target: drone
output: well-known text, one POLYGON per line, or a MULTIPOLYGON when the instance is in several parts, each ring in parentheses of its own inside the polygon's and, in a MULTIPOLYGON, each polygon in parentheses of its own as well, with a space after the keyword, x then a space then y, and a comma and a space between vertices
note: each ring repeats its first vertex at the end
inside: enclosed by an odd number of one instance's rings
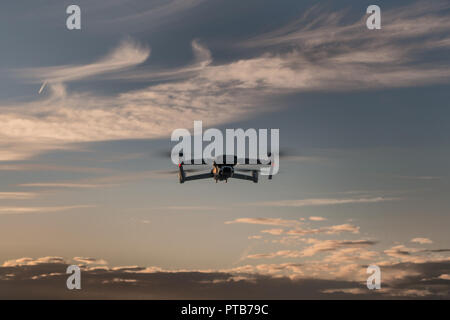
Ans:
MULTIPOLYGON (((212 160, 212 168, 210 172, 206 173, 187 176, 185 172, 200 171, 195 169, 184 169, 184 165, 205 165, 209 164, 202 158, 200 162, 193 159, 189 160, 183 160, 183 153, 179 153, 178 175, 180 184, 188 181, 213 178, 215 182, 224 181, 227 183, 229 178, 251 181, 258 183, 259 169, 241 168, 240 165, 272 165, 271 159, 268 163, 264 163, 259 159, 248 159, 250 158, 239 159, 235 156, 229 156, 225 155, 219 156, 212 160), (243 172, 251 172, 251 175, 243 174, 243 172)), ((272 175, 268 175, 268 179, 272 180, 272 175)), ((271 157, 270 152, 267 156, 271 157)))

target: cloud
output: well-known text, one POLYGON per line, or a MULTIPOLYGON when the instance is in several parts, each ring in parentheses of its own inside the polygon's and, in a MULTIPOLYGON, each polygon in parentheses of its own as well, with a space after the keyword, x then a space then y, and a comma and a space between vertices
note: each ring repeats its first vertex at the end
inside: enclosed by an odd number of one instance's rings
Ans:
POLYGON ((83 263, 89 265, 106 265, 108 264, 105 260, 88 257, 74 257, 73 259, 74 261, 83 263))
POLYGON ((285 226, 301 225, 301 222, 297 220, 287 220, 279 218, 240 218, 230 221, 226 221, 225 224, 235 224, 237 223, 263 225, 285 226))
POLYGON ((43 257, 35 259, 33 258, 26 257, 12 260, 8 260, 4 262, 2 266, 5 267, 27 266, 33 266, 41 264, 61 264, 65 263, 64 259, 62 257, 52 256, 46 256, 48 257, 43 257))
POLYGON ((128 71, 107 75, 107 79, 140 81, 146 81, 144 82, 160 80, 185 80, 196 76, 208 66, 212 63, 212 55, 210 50, 197 39, 191 41, 191 45, 195 60, 189 65, 177 68, 166 70, 167 69, 160 70, 153 67, 143 67, 138 70, 134 70, 128 71))
POLYGON ((413 262, 417 263, 433 261, 438 261, 445 258, 446 253, 450 252, 450 249, 443 248, 441 249, 427 249, 413 248, 409 248, 403 245, 397 245, 383 251, 385 254, 394 259, 394 261, 407 262, 413 262))
POLYGON ((141 89, 124 92, 114 96, 101 96, 94 92, 69 93, 63 83, 49 83, 50 94, 43 99, 26 103, 2 105, 0 134, 2 138, 0 142, 0 160, 16 160, 25 159, 42 152, 54 149, 68 149, 78 147, 73 143, 111 140, 157 138, 168 136, 175 128, 191 128, 194 120, 201 119, 211 125, 221 124, 239 117, 248 116, 252 110, 265 111, 251 103, 252 96, 235 87, 232 83, 225 84, 198 77, 171 83, 164 83, 141 89), (222 117, 216 117, 216 113, 222 113, 222 117))
POLYGON ((169 0, 160 2, 148 2, 144 1, 131 3, 128 1, 118 4, 119 10, 115 10, 116 6, 109 5, 101 8, 97 17, 92 23, 96 32, 101 32, 113 30, 126 30, 129 32, 133 31, 156 30, 161 26, 165 24, 172 24, 174 20, 179 18, 183 13, 195 8, 206 0, 169 0), (105 15, 105 10, 110 10, 107 15, 105 15), (130 11, 130 6, 134 9, 130 11))
POLYGON ((298 258, 303 256, 302 251, 284 250, 283 250, 271 253, 267 253, 253 254, 247 256, 248 259, 258 259, 267 258, 269 259, 278 257, 289 258, 298 258))
POLYGON ((209 206, 166 206, 168 207, 164 207, 161 209, 175 210, 184 211, 188 210, 201 211, 213 211, 217 210, 217 207, 209 206))
POLYGON ((14 199, 19 200, 35 198, 37 195, 36 193, 24 192, 0 192, 0 199, 14 199))
MULTIPOLYGON (((288 229, 277 228, 261 230, 261 233, 277 236, 282 235, 295 236, 293 237, 315 234, 338 234, 346 232, 357 234, 359 231, 359 227, 349 224, 334 225, 317 228, 306 228, 302 227, 302 222, 299 220, 290 220, 278 218, 238 218, 231 221, 226 221, 225 224, 248 224, 268 226, 272 226, 287 227, 288 229)), ((323 221, 319 219, 314 221, 323 221)))
POLYGON ((287 258, 293 258, 308 257, 313 256, 320 252, 333 251, 340 248, 347 247, 361 247, 370 246, 376 244, 376 241, 366 240, 325 240, 309 239, 305 241, 311 245, 307 247, 302 250, 282 250, 270 253, 266 253, 254 254, 248 255, 247 258, 252 259, 259 259, 266 258, 270 259, 278 257, 287 258))
POLYGON ((335 250, 323 259, 323 263, 329 263, 341 265, 349 264, 347 263, 353 264, 357 261, 359 263, 363 261, 367 262, 367 261, 371 262, 378 260, 381 255, 378 251, 374 251, 368 250, 363 247, 343 247, 335 250))
MULTIPOLYGON (((359 279, 366 279, 366 265, 374 264, 380 266, 383 270, 383 278, 386 282, 403 280, 412 276, 417 276, 418 272, 414 269, 398 270, 393 271, 392 266, 404 263, 418 264, 429 263, 437 263, 441 261, 447 261, 450 249, 443 248, 433 249, 409 248, 401 244, 397 244, 389 248, 382 250, 369 249, 380 243, 376 240, 368 239, 352 239, 348 240, 334 239, 322 239, 327 235, 337 235, 341 233, 348 232, 359 235, 360 228, 351 224, 330 225, 319 228, 306 228, 296 220, 286 220, 278 218, 242 218, 231 221, 231 223, 245 223, 280 226, 282 228, 277 228, 261 230, 262 234, 268 234, 272 236, 271 244, 279 247, 269 252, 252 252, 248 249, 240 260, 257 261, 263 259, 273 259, 279 261, 285 259, 293 259, 301 264, 301 270, 280 274, 295 279, 306 276, 323 279, 336 279, 352 281, 359 279), (308 237, 312 235, 320 235, 321 239, 308 237)), ((388 293, 397 296, 415 296, 420 293, 412 291, 392 290, 388 293)), ((253 267, 248 266, 243 269, 265 273, 263 266, 269 265, 258 265, 261 267, 253 267)), ((271 275, 278 274, 274 263, 267 270, 271 275)), ((431 292, 425 296, 434 295, 431 292)), ((407 290, 415 290, 413 287, 407 290)))
POLYGON ((316 216, 312 216, 308 218, 310 219, 308 220, 315 221, 324 221, 328 219, 322 217, 316 216))
POLYGON ((432 244, 433 242, 433 241, 427 238, 414 238, 410 240, 412 242, 422 244, 432 244))
POLYGON ((359 227, 349 224, 343 224, 339 225, 336 225, 319 228, 302 228, 298 227, 293 229, 288 230, 282 229, 273 229, 263 230, 260 232, 274 235, 282 235, 299 236, 315 234, 339 234, 345 232, 353 233, 355 234, 359 233, 359 227))
POLYGON ((44 207, 0 207, 0 215, 15 214, 20 214, 41 213, 48 213, 64 211, 83 208, 90 208, 94 206, 88 205, 76 205, 74 206, 66 206, 44 207))
POLYGON ((370 240, 324 240, 310 239, 306 242, 313 244, 302 251, 304 256, 312 256, 320 252, 331 251, 344 247, 362 247, 375 245, 378 242, 370 240))
MULTIPOLYGON (((142 46, 128 38, 118 45, 118 47, 104 57, 95 62, 89 64, 76 66, 69 65, 50 67, 31 68, 18 71, 18 75, 23 78, 28 78, 38 82, 44 81, 47 83, 60 83, 83 79, 102 74, 111 72, 115 72, 135 66, 145 61, 150 55, 150 49, 142 46)), ((42 91, 42 86, 40 91, 42 91)))
POLYGON ((59 188, 102 188, 112 186, 116 186, 111 184, 110 185, 106 184, 93 184, 73 183, 26 183, 24 184, 20 184, 17 186, 26 187, 38 187, 59 188))
MULTIPOLYGON (((447 1, 435 1, 431 7, 426 1, 419 1, 415 3, 383 11, 383 21, 382 32, 369 32, 365 26, 365 16, 350 24, 345 21, 347 17, 344 11, 330 12, 323 6, 317 5, 312 7, 296 20, 276 30, 258 36, 245 42, 246 46, 276 47, 296 44, 304 52, 306 57, 314 58, 311 54, 315 55, 315 59, 310 62, 339 62, 337 67, 329 66, 334 70, 339 69, 343 66, 353 65, 357 67, 362 63, 374 63, 371 67, 380 64, 397 67, 408 65, 415 74, 421 69, 413 65, 414 59, 420 59, 420 52, 449 46, 448 37, 450 26, 447 9, 450 7, 447 1), (426 45, 423 45, 423 37, 427 37, 426 45), (321 48, 328 51, 317 54, 321 48)), ((376 74, 382 78, 388 68, 384 68, 378 73, 374 70, 376 74)), ((310 67, 310 63, 302 67, 310 67)), ((373 85, 380 85, 379 81, 373 85)))
MULTIPOLYGON (((67 278, 66 269, 71 262, 59 257, 25 258, 7 261, 0 268, 0 298, 8 299, 164 299, 327 299, 359 298, 363 299, 384 298, 449 298, 449 283, 444 275, 450 274, 450 261, 444 261, 429 263, 394 264, 383 268, 383 272, 389 273, 404 270, 410 271, 407 276, 393 280, 382 282, 383 290, 370 291, 365 286, 366 274, 358 274, 354 280, 328 279, 310 276, 302 263, 291 263, 247 265, 227 270, 167 270, 157 267, 118 267, 81 265, 82 273, 82 289, 75 292, 68 291, 65 286, 67 278), (288 277, 294 273, 298 277, 288 277)), ((364 270, 364 266, 356 266, 360 270, 364 270)), ((98 261, 103 259, 90 258, 98 261)))
POLYGON ((357 234, 358 232, 359 234, 359 227, 349 224, 343 224, 339 225, 336 225, 330 226, 314 229, 294 229, 286 231, 285 234, 292 235, 298 235, 317 234, 321 233, 330 234, 339 234, 343 232, 348 232, 357 234))
POLYGON ((374 203, 390 201, 398 200, 400 198, 384 197, 373 197, 369 198, 348 198, 344 199, 334 198, 316 198, 297 200, 284 200, 267 202, 263 202, 255 205, 267 206, 282 207, 294 207, 317 206, 336 205, 345 204, 368 203, 374 203))
MULTIPOLYGON (((313 9, 289 25, 246 42, 245 46, 257 46, 266 51, 261 55, 214 65, 210 51, 198 39, 190 43, 196 59, 191 65, 169 70, 157 70, 144 67, 132 69, 147 59, 151 50, 128 39, 106 56, 86 65, 74 66, 70 65, 35 68, 17 71, 19 75, 30 81, 48 81, 49 94, 41 99, 27 103, 1 102, 0 129, 0 160, 13 160, 24 159, 48 150, 75 147, 70 143, 126 139, 150 139, 168 136, 174 128, 191 128, 194 120, 200 119, 212 126, 247 118, 262 112, 274 111, 273 104, 267 102, 271 97, 294 92, 327 91, 350 91, 449 82, 450 70, 446 54, 436 55, 442 58, 430 62, 423 59, 427 53, 450 49, 450 23, 446 12, 439 9, 449 7, 445 2, 431 7, 422 1, 414 6, 383 11, 383 32, 369 32, 361 21, 345 24, 343 14, 318 12, 313 9), (171 80, 137 89, 126 89, 112 96, 103 96, 95 92, 83 91, 69 92, 64 84, 71 81, 94 78, 100 76, 128 80, 148 79, 171 80)), ((169 4, 170 12, 175 8, 184 8, 186 4, 176 1, 169 4)), ((292 202, 287 205, 296 206, 303 202, 292 202)))
POLYGON ((261 233, 265 233, 273 235, 280 235, 285 233, 285 230, 283 229, 268 229, 266 230, 262 230, 261 233))
POLYGON ((52 164, 30 163, 14 163, 10 164, 0 164, 0 170, 5 171, 62 171, 67 172, 90 173, 110 173, 115 171, 108 168, 98 168, 100 167, 95 168, 76 166, 62 165, 52 164))
POLYGON ((413 253, 419 252, 421 250, 414 248, 407 248, 406 246, 402 245, 396 245, 384 251, 384 253, 392 257, 398 258, 402 260, 409 260, 409 256, 413 253))

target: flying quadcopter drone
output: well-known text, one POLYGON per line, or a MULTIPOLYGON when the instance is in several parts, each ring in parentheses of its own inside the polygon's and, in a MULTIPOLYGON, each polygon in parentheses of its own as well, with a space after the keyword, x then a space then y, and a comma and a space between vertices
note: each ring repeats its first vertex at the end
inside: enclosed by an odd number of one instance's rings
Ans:
MULTIPOLYGON (((248 159, 250 158, 239 159, 235 156, 230 156, 224 155, 216 157, 212 162, 212 168, 210 172, 206 173, 187 176, 185 172, 191 172, 200 171, 203 169, 184 169, 184 165, 206 165, 208 164, 203 158, 201 163, 195 163, 195 159, 187 160, 183 160, 183 153, 179 153, 178 175, 180 184, 187 181, 205 179, 213 178, 217 184, 218 181, 224 181, 227 183, 229 178, 251 181, 257 184, 260 169, 242 168, 238 167, 241 165, 262 165, 271 166, 273 162, 271 159, 268 163, 264 163, 259 159, 248 159), (243 174, 239 172, 251 172, 251 175, 243 174)), ((272 175, 268 174, 268 179, 272 180, 272 175)), ((267 156, 271 157, 270 152, 267 156)))

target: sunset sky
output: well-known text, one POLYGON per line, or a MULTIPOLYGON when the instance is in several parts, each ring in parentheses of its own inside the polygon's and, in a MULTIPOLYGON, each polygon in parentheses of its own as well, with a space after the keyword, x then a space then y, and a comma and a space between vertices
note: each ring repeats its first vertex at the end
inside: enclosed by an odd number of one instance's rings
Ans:
POLYGON ((368 30, 366 9, 373 1, 343 0, 339 1, 175 0, 162 1, 124 0, 10 1, 0 4, 0 298, 291 298, 450 298, 450 107, 450 3, 446 1, 376 1, 381 8, 382 30, 368 30), (192 129, 195 120, 203 121, 204 128, 280 129, 280 147, 288 153, 280 162, 280 172, 270 181, 261 176, 259 184, 238 180, 215 184, 212 179, 179 184, 171 160, 160 155, 175 145, 169 139, 174 128, 192 129), (83 287, 78 294, 65 289, 65 268, 73 263, 81 266, 83 287), (375 264, 382 269, 382 290, 372 291, 366 288, 366 267, 375 264), (71 4, 80 5, 82 30, 66 30, 66 7, 71 4))

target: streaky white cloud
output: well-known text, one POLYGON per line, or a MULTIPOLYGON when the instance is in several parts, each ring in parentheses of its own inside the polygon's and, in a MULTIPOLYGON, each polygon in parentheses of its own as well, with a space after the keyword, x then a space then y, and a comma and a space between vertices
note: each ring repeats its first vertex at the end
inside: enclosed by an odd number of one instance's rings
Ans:
POLYGON ((337 250, 338 248, 351 247, 365 247, 374 245, 377 242, 370 240, 329 240, 307 239, 307 243, 313 244, 305 248, 302 252, 304 256, 312 256, 320 252, 337 250))
POLYGON ((201 211, 213 211, 217 210, 217 207, 209 206, 191 206, 185 205, 187 206, 170 206, 164 207, 161 209, 175 210, 184 211, 188 210, 201 211))
MULTIPOLYGON (((17 71, 19 76, 31 79, 38 82, 45 81, 44 83, 59 83, 77 80, 94 76, 110 72, 116 72, 131 67, 135 66, 145 61, 150 55, 150 49, 146 47, 142 46, 130 39, 126 39, 116 48, 106 56, 95 62, 89 64, 76 66, 72 65, 68 65, 49 67, 30 68, 17 71)), ((40 92, 44 89, 41 86, 40 92)))
MULTIPOLYGON (((450 26, 448 11, 449 5, 447 1, 435 1, 432 7, 425 0, 406 6, 383 10, 383 26, 381 32, 369 32, 365 26, 364 16, 359 20, 349 24, 344 21, 346 17, 345 12, 329 12, 322 6, 314 6, 297 19, 281 28, 258 36, 243 43, 243 46, 272 48, 287 47, 296 47, 290 57, 284 56, 285 64, 277 64, 280 72, 274 73, 286 82, 286 87, 295 87, 296 82, 299 90, 353 90, 386 87, 399 87, 449 81, 448 54, 441 55, 442 59, 435 59, 432 64, 422 58, 424 53, 439 49, 449 50, 450 46, 449 36, 450 26), (297 73, 289 72, 297 69, 297 73)), ((256 74, 254 78, 259 77, 270 83, 269 77, 256 74)), ((272 56, 273 64, 281 56, 272 56)), ((251 72, 247 77, 252 77, 251 72)))
MULTIPOLYGON (((277 228, 261 230, 261 233, 277 236, 281 235, 298 236, 314 234, 338 234, 346 232, 357 234, 359 231, 359 227, 351 224, 344 224, 327 226, 319 228, 303 228, 303 224, 300 220, 293 220, 277 218, 237 218, 237 219, 225 222, 225 224, 248 224, 268 226, 272 226, 285 227, 285 229, 281 228, 277 228)), ((316 221, 323 221, 322 218, 316 221)))
POLYGON ((18 200, 35 198, 37 195, 36 193, 26 192, 0 192, 0 199, 14 199, 18 200))
MULTIPOLYGON (((154 28, 173 21, 173 17, 181 14, 202 4, 206 0, 169 0, 165 1, 144 1, 145 5, 140 7, 138 10, 134 10, 130 13, 120 11, 118 14, 115 10, 110 13, 115 15, 111 15, 105 16, 104 9, 101 11, 101 15, 98 17, 98 21, 94 21, 93 24, 98 26, 101 31, 105 28, 117 30, 118 26, 122 30, 137 30, 142 31, 142 28, 154 28)), ((125 4, 129 6, 131 4, 127 3, 125 4)))
POLYGON ((297 200, 283 200, 279 201, 263 202, 255 205, 267 206, 282 207, 295 207, 316 206, 335 205, 346 204, 369 203, 373 203, 390 201, 399 200, 399 198, 387 197, 371 197, 369 198, 316 198, 297 200))
POLYGON ((107 261, 103 259, 99 259, 90 257, 74 257, 73 259, 74 261, 83 263, 89 265, 107 265, 108 263, 107 261))
POLYGON ((280 235, 285 233, 285 230, 283 229, 267 229, 265 230, 261 230, 261 233, 264 233, 272 235, 280 235))
POLYGON ((36 101, 25 103, 0 103, 2 111, 0 118, 0 160, 14 160, 28 158, 39 153, 54 149, 74 147, 70 143, 110 140, 156 138, 167 137, 175 128, 191 128, 194 120, 201 119, 210 126, 223 124, 237 119, 241 120, 262 112, 273 111, 273 105, 266 102, 270 97, 287 93, 313 91, 350 91, 440 83, 448 83, 450 79, 450 69, 445 55, 440 55, 442 59, 429 62, 420 58, 435 50, 450 50, 450 24, 447 13, 421 3, 415 6, 383 11, 385 27, 390 32, 370 33, 360 22, 344 25, 340 13, 319 13, 317 17, 314 10, 285 28, 249 41, 246 45, 266 46, 264 54, 227 63, 213 65, 210 51, 198 41, 193 41, 192 46, 196 60, 192 65, 172 70, 135 70, 121 74, 124 70, 138 65, 148 58, 150 50, 129 40, 120 45, 116 50, 93 63, 79 66, 59 66, 20 70, 20 75, 33 81, 49 81, 50 94, 36 101), (165 78, 173 80, 139 89, 125 91, 112 96, 103 96, 95 92, 71 92, 66 90, 65 82, 106 75, 133 79, 165 78), (287 42, 290 50, 282 50, 287 42), (424 34, 428 40, 423 43, 424 34))
POLYGON ((326 218, 317 216, 311 216, 310 215, 309 220, 314 221, 323 221, 327 220, 326 218))
POLYGON ((431 244, 434 242, 431 240, 427 238, 419 237, 418 238, 414 238, 410 240, 410 241, 414 243, 425 244, 431 244))
POLYGON ((64 258, 55 256, 49 256, 45 257, 37 258, 36 259, 28 257, 10 260, 5 261, 2 266, 4 267, 23 266, 31 266, 41 264, 48 264, 46 263, 55 264, 64 264, 65 262, 64 258))
POLYGON ((264 259, 262 258, 270 259, 278 257, 287 258, 291 258, 308 257, 313 256, 320 252, 331 251, 341 248, 348 247, 364 247, 369 246, 375 244, 375 242, 368 240, 326 240, 308 239, 307 242, 313 244, 301 250, 282 250, 274 252, 268 253, 252 254, 247 256, 248 259, 264 259))
POLYGON ((270 259, 278 257, 289 258, 295 258, 302 257, 303 255, 301 251, 293 250, 280 250, 280 251, 269 253, 252 254, 247 256, 248 259, 261 259, 265 258, 266 259, 270 259))
POLYGON ((64 165, 44 163, 13 163, 11 164, 0 164, 0 171, 61 171, 68 172, 91 173, 110 173, 115 171, 109 168, 93 167, 87 167, 64 165))
POLYGON ((283 233, 290 235, 298 235, 317 234, 321 233, 330 234, 339 234, 345 232, 356 233, 354 234, 359 233, 359 227, 349 224, 343 224, 339 225, 336 225, 330 226, 314 229, 295 229, 289 230, 283 233))
POLYGON ((205 45, 201 43, 199 39, 193 39, 191 45, 195 60, 189 65, 172 69, 158 69, 150 66, 148 67, 142 67, 137 70, 126 71, 113 74, 104 75, 108 79, 122 80, 143 81, 168 80, 183 80, 195 77, 200 74, 202 70, 203 70, 212 63, 212 55, 210 50, 205 45))
POLYGON ((74 206, 65 206, 43 207, 0 207, 0 215, 13 214, 19 214, 40 213, 47 213, 64 211, 83 208, 91 208, 94 206, 88 205, 78 205, 74 206))
POLYGON ((93 184, 73 183, 27 183, 23 184, 19 184, 18 186, 25 187, 34 187, 53 188, 101 188, 115 186, 117 185, 113 184, 93 184))
POLYGON ((284 226, 294 226, 299 225, 302 223, 298 220, 289 220, 278 218, 239 218, 230 221, 226 221, 225 224, 235 224, 237 223, 263 225, 284 226))
MULTIPOLYGON (((343 291, 350 293, 359 293, 355 289, 360 288, 367 278, 366 270, 367 262, 377 257, 360 244, 359 245, 337 248, 322 261, 305 259, 301 262, 250 264, 230 268, 216 269, 167 269, 156 266, 141 267, 137 266, 116 266, 88 264, 84 262, 107 262, 102 259, 81 257, 74 257, 73 261, 82 260, 81 271, 104 289, 105 284, 120 283, 120 288, 108 287, 118 295, 126 285, 133 286, 139 282, 144 291, 135 292, 133 296, 140 296, 165 279, 173 284, 173 275, 183 284, 174 289, 177 297, 181 287, 202 284, 194 290, 204 293, 206 289, 216 285, 223 289, 223 284, 235 285, 240 292, 245 284, 258 290, 263 286, 267 288, 267 281, 276 280, 273 288, 280 289, 280 284, 287 283, 286 289, 298 284, 296 291, 308 286, 305 297, 311 297, 311 290, 331 293, 343 291), (354 257, 352 262, 346 263, 350 257, 354 257), (334 262, 334 258, 340 259, 334 262)), ((401 263, 377 264, 382 266, 384 281, 390 286, 376 292, 384 297, 433 296, 448 297, 448 292, 445 281, 449 280, 448 265, 450 260, 446 258, 422 263, 401 263)), ((0 281, 21 288, 26 293, 30 287, 20 287, 24 282, 29 283, 38 279, 42 285, 47 278, 59 277, 61 281, 66 280, 65 267, 72 261, 55 255, 41 258, 22 258, 5 261, 0 268, 0 281)), ((301 256, 300 250, 285 250, 266 255, 281 258, 301 256)), ((55 297, 60 296, 60 287, 56 286, 55 297)), ((8 297, 10 292, 3 291, 1 296, 8 297)), ((168 284, 164 281, 159 288, 163 288, 168 284)), ((154 296, 158 289, 149 296, 154 296)), ((211 293, 217 291, 215 287, 211 293)), ((374 298, 371 294, 367 298, 374 298)), ((55 283, 53 278, 50 283, 55 283)))

